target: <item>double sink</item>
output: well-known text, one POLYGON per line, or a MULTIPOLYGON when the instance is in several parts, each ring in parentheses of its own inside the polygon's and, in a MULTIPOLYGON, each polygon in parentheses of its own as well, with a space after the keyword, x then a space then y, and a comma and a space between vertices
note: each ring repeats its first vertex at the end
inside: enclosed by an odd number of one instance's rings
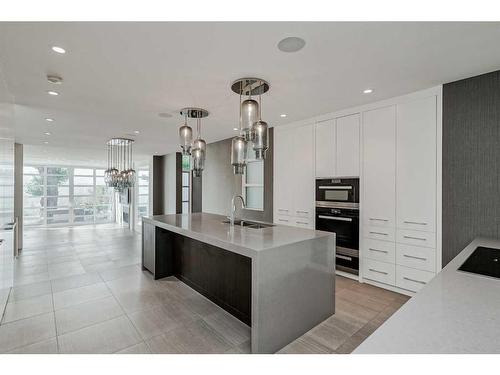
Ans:
MULTIPOLYGON (((262 229, 275 226, 272 224, 267 224, 256 222, 245 220, 241 220, 237 219, 239 220, 234 220, 234 226, 238 226, 245 227, 252 229, 262 229)), ((226 224, 230 224, 230 221, 231 220, 227 219, 222 221, 222 223, 226 224)))

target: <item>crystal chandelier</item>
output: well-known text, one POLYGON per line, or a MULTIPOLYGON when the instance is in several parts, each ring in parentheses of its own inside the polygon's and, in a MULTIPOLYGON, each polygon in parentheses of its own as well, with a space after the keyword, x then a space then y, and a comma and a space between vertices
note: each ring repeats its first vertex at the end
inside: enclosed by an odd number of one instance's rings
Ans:
POLYGON ((182 109, 180 113, 184 116, 185 120, 184 125, 179 130, 179 139, 183 155, 191 155, 193 169, 193 177, 200 177, 205 165, 206 153, 206 142, 201 137, 201 119, 208 116, 208 111, 200 108, 187 107, 182 109), (192 142, 192 130, 187 123, 187 118, 192 118, 196 119, 197 130, 196 139, 192 142))
POLYGON ((117 191, 121 191, 134 186, 136 175, 136 171, 132 168, 133 162, 133 151, 132 147, 134 140, 123 138, 113 138, 107 141, 107 151, 108 161, 107 168, 104 174, 104 179, 107 186, 112 187, 117 191))
POLYGON ((245 170, 247 162, 247 147, 249 142, 255 154, 255 159, 260 160, 265 159, 268 148, 268 124, 262 120, 261 113, 262 102, 261 95, 267 92, 270 86, 266 81, 258 78, 241 78, 232 83, 231 89, 240 96, 239 105, 239 135, 233 138, 232 142, 231 159, 234 174, 243 174, 245 170), (251 98, 258 95, 259 102, 251 98), (242 101, 243 96, 248 97, 242 101))

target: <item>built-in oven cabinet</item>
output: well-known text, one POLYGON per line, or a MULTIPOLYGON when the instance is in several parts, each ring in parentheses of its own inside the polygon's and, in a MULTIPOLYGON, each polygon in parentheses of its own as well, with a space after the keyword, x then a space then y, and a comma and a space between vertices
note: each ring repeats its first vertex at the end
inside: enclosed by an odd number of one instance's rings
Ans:
POLYGON ((274 222, 278 224, 309 228, 314 228, 314 206, 315 202, 314 167, 314 124, 308 124, 297 126, 277 127, 274 131, 274 183, 273 187, 274 201, 274 222))
POLYGON ((315 175, 317 178, 340 177, 354 177, 359 176, 360 156, 360 118, 359 114, 355 114, 319 122, 315 126, 315 175))
POLYGON ((378 226, 395 227, 395 214, 396 172, 395 168, 396 162, 396 106, 390 106, 368 111, 363 113, 363 170, 362 181, 364 194, 362 201, 362 215, 364 223, 371 226, 378 226))
POLYGON ((435 232, 436 210, 436 103, 437 98, 433 96, 398 104, 397 109, 397 155, 396 159, 397 223, 397 227, 407 229, 431 232, 435 232))

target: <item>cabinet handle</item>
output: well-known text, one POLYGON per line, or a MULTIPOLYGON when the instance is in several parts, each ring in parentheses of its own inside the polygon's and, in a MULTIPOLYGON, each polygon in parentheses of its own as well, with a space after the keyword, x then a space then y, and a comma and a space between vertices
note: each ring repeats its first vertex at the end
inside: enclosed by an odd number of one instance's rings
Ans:
POLYGON ((370 248, 369 249, 369 250, 382 253, 388 253, 388 251, 378 249, 370 248))
POLYGON ((381 221, 386 222, 390 221, 388 219, 374 218, 369 218, 369 220, 376 221, 381 221))
POLYGON ((379 232, 371 231, 368 233, 372 234, 381 235, 388 236, 388 233, 379 232))
POLYGON ((403 254, 404 257, 420 260, 424 261, 428 259, 427 258, 414 256, 406 254, 403 254))
POLYGON ((369 268, 369 272, 370 271, 386 275, 388 275, 388 273, 383 271, 380 271, 375 269, 369 268))
POLYGON ((310 223, 301 221, 296 221, 297 224, 302 224, 307 225, 310 223))
POLYGON ((290 210, 286 209, 278 209, 278 211, 288 212, 290 210))
POLYGON ((352 186, 319 186, 318 189, 325 190, 352 190, 352 186))
POLYGON ((403 237, 407 239, 412 239, 416 240, 425 241, 428 239, 424 238, 423 238, 411 236, 404 235, 403 237))
POLYGON ((410 278, 406 277, 403 277, 403 279, 414 282, 424 285, 427 284, 426 282, 410 278))
POLYGON ((278 219, 278 221, 285 222, 289 222, 289 220, 283 219, 278 219))
POLYGON ((310 212, 306 211, 297 210, 296 213, 302 213, 307 214, 310 212))
POLYGON ((408 221, 402 221, 407 224, 423 225, 427 225, 427 223, 426 222, 422 222, 408 221))

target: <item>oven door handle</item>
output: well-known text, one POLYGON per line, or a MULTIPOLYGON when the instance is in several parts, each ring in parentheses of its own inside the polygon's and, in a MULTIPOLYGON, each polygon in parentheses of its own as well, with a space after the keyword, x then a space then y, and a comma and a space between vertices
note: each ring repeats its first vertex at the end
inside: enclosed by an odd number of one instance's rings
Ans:
POLYGON ((318 186, 318 189, 323 190, 351 190, 354 188, 351 186, 318 186))
POLYGON ((342 255, 336 254, 336 258, 343 259, 343 260, 352 261, 352 257, 350 257, 342 255))
POLYGON ((332 216, 318 215, 318 218, 321 219, 334 220, 339 221, 352 222, 353 219, 351 218, 340 217, 332 216))

